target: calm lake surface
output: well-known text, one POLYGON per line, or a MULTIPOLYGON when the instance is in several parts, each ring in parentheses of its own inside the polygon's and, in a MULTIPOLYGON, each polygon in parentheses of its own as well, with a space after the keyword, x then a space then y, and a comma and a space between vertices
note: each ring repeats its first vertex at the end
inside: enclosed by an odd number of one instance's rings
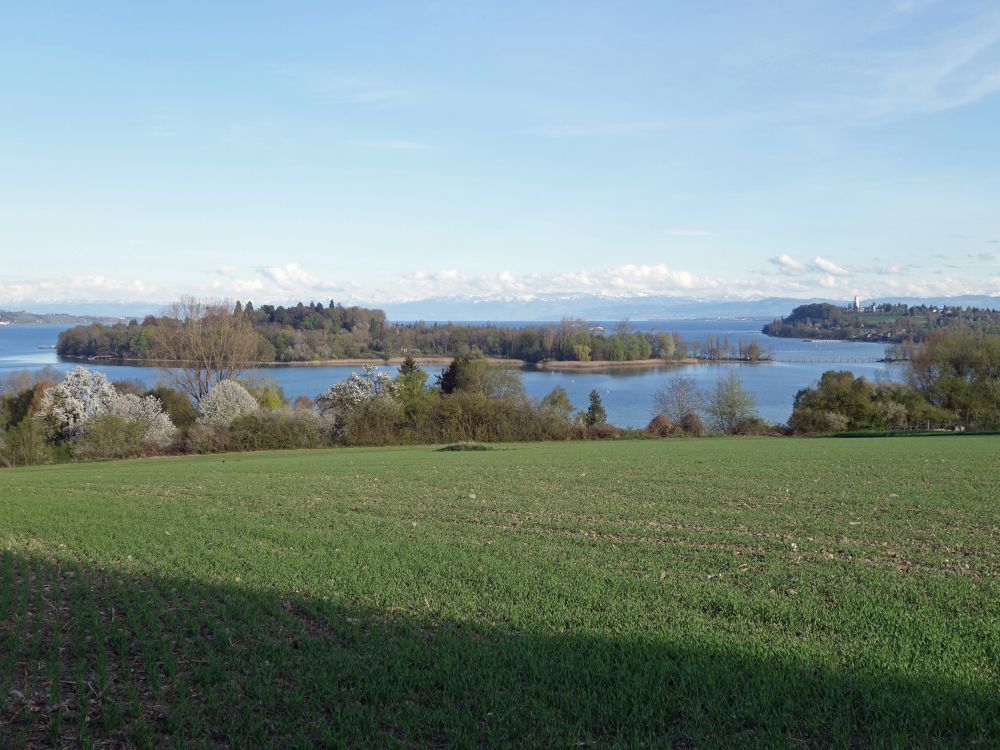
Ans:
MULTIPOLYGON (((870 361, 883 357, 885 345, 871 343, 806 341, 765 337, 759 330, 769 320, 687 320, 634 322, 633 328, 645 331, 678 331, 687 341, 700 341, 708 337, 728 337, 734 344, 741 338, 755 341, 774 351, 775 361, 761 364, 739 364, 687 365, 590 371, 583 373, 553 373, 526 368, 521 372, 528 395, 539 399, 557 385, 566 389, 577 408, 586 408, 589 391, 598 389, 611 423, 627 427, 643 427, 650 419, 654 393, 674 374, 692 375, 706 388, 735 368, 747 390, 755 395, 760 416, 778 424, 788 420, 796 391, 815 383, 825 370, 842 369, 874 379, 902 379, 902 366, 870 361)), ((54 325, 0 325, 0 377, 16 370, 50 368, 63 373, 80 363, 61 361, 52 348, 59 333, 68 326, 54 325)), ((256 369, 255 373, 277 379, 290 399, 303 395, 314 397, 359 368, 343 366, 281 366, 256 369)), ((137 380, 151 386, 163 378, 163 371, 154 367, 86 363, 86 367, 104 372, 111 380, 137 380)), ((442 366, 426 366, 431 382, 442 366)), ((616 323, 600 323, 613 330, 616 323)))

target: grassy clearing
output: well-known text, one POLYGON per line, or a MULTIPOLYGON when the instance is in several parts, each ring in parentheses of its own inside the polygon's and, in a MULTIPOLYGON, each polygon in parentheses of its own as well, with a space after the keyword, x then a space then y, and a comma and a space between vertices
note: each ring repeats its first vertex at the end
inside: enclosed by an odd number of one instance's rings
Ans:
POLYGON ((591 746, 705 747, 915 746, 994 747, 1000 744, 999 440, 990 436, 909 440, 779 440, 644 441, 499 446, 491 452, 439 452, 430 447, 232 455, 30 468, 0 472, 0 745, 5 746, 591 746))

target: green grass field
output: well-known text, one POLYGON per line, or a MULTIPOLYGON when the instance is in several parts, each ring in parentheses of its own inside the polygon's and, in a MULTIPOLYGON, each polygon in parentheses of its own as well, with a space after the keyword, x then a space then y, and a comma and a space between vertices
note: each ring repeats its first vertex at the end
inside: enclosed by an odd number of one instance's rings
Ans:
POLYGON ((997 747, 1000 743, 1000 437, 942 437, 906 440, 729 439, 513 445, 482 452, 441 452, 425 447, 229 455, 54 466, 0 471, 0 746, 313 747, 317 746, 482 747, 997 747))

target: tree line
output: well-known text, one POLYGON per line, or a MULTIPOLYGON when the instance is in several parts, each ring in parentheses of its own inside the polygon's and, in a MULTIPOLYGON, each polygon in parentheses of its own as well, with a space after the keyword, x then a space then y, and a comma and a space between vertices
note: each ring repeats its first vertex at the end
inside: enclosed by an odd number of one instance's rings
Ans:
POLYGON ((688 342, 677 332, 639 332, 622 323, 613 331, 578 320, 565 320, 557 324, 517 326, 422 322, 389 322, 382 310, 312 302, 290 307, 236 303, 232 309, 186 300, 161 315, 114 325, 85 325, 60 332, 56 352, 62 357, 180 361, 191 342, 180 346, 190 320, 208 319, 221 336, 224 329, 235 333, 245 350, 248 362, 301 362, 359 358, 482 356, 522 360, 531 363, 543 361, 634 361, 650 359, 679 360, 691 357, 700 359, 758 361, 768 359, 771 354, 757 343, 712 337, 700 342, 688 342))

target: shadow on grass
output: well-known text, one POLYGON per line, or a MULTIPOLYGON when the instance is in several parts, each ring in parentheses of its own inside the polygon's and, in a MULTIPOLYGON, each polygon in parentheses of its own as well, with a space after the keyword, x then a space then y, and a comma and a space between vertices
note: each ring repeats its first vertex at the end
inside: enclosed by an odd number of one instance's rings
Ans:
POLYGON ((434 614, 344 607, 316 599, 290 599, 233 585, 210 585, 95 568, 76 562, 0 551, 0 746, 313 747, 317 746, 502 747, 643 746, 647 747, 906 746, 990 747, 1000 741, 1000 709, 995 695, 939 682, 884 675, 843 674, 761 655, 639 637, 515 632, 498 625, 469 624, 435 618, 434 614))

